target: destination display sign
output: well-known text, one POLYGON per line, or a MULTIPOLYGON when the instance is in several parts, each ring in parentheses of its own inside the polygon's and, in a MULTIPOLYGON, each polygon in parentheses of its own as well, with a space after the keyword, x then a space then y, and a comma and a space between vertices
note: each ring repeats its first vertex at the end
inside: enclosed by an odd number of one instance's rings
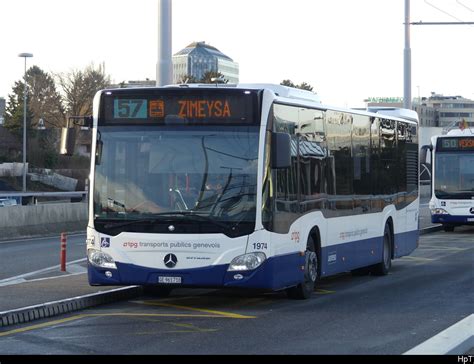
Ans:
POLYGON ((195 92, 174 93, 164 92, 158 95, 155 89, 148 92, 142 90, 141 94, 121 92, 106 94, 103 100, 103 107, 99 123, 104 124, 210 124, 216 123, 231 124, 251 124, 257 122, 255 113, 257 96, 255 92, 236 90, 232 93, 226 92, 213 92, 196 90, 195 92))
POLYGON ((440 151, 464 150, 467 151, 474 151, 474 136, 472 137, 459 137, 439 138, 437 142, 437 150, 440 151))

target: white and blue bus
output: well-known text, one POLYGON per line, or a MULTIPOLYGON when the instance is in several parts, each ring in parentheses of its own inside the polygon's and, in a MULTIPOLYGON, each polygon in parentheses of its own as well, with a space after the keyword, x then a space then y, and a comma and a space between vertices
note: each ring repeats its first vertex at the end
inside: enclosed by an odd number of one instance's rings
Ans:
POLYGON ((369 271, 379 275, 386 275, 394 258, 409 254, 418 246, 418 151, 417 114, 408 110, 354 110, 323 106, 314 93, 277 85, 188 85, 153 88, 102 90, 94 98, 92 160, 91 164, 89 218, 87 232, 88 273, 90 285, 141 285, 165 296, 175 287, 245 287, 275 291, 286 290, 291 298, 309 298, 318 278, 348 271, 369 271))
POLYGON ((469 225, 474 225, 474 127, 468 127, 463 129, 453 129, 448 131, 446 135, 432 136, 430 145, 422 147, 422 162, 427 162, 429 154, 431 162, 427 167, 431 172, 431 198, 429 204, 432 223, 442 224, 445 231, 452 232, 456 226, 469 225), (429 149, 430 154, 426 153, 429 149))

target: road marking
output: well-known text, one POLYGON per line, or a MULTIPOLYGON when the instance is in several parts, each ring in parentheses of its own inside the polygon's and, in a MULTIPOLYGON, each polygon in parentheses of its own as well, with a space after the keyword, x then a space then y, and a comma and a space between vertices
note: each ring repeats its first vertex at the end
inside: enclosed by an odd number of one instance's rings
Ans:
POLYGON ((192 311, 203 312, 214 315, 213 317, 223 317, 241 319, 252 319, 257 317, 255 316, 247 316, 234 313, 220 311, 191 307, 165 303, 156 301, 131 301, 129 302, 147 305, 164 307, 173 308, 184 310, 188 310, 192 311))
POLYGON ((61 278, 68 277, 85 274, 88 272, 86 271, 84 272, 80 272, 67 274, 51 277, 40 278, 28 280, 26 279, 20 279, 9 282, 3 283, 0 284, 0 287, 14 285, 22 283, 26 283, 42 281, 57 279, 61 278))
MULTIPOLYGON (((402 355, 461 355, 474 346, 474 314, 471 314, 460 321, 420 344, 406 352, 402 355)), ((470 355, 469 358, 473 358, 470 355)))
MULTIPOLYGON (((124 317, 177 317, 194 318, 198 317, 203 318, 220 318, 224 317, 231 318, 256 318, 253 316, 244 316, 236 314, 227 313, 213 314, 175 314, 143 313, 98 313, 96 314, 81 314, 58 320, 51 321, 39 324, 24 327, 7 331, 0 332, 0 337, 27 332, 39 329, 53 326, 90 317, 124 317)), ((188 307, 187 309, 193 309, 188 307)), ((200 311, 202 310, 195 309, 196 310, 200 311)), ((210 311, 209 309, 204 311, 210 311)))
POLYGON ((405 256, 400 259, 404 260, 408 260, 419 261, 425 262, 437 260, 437 259, 428 258, 418 257, 409 256, 405 256))
POLYGON ((16 329, 3 332, 0 332, 0 337, 15 334, 21 333, 34 330, 51 326, 77 320, 88 316, 89 315, 82 314, 66 318, 43 323, 16 329))
POLYGON ((107 316, 111 317, 115 316, 146 317, 212 317, 210 318, 222 317, 218 315, 206 314, 169 314, 165 313, 161 314, 157 313, 150 314, 140 313, 103 313, 101 314, 89 314, 86 316, 103 317, 107 317, 107 316))
POLYGON ((424 245, 419 247, 422 249, 427 250, 438 250, 455 251, 462 251, 471 249, 469 248, 449 247, 443 246, 436 246, 424 245))
MULTIPOLYGON (((27 280, 25 279, 27 278, 36 275, 48 273, 60 269, 60 265, 50 267, 31 272, 7 278, 0 280, 0 286, 4 286, 14 284, 21 283, 27 280)), ((77 260, 71 261, 67 263, 66 267, 74 265, 78 263, 84 262, 88 259, 86 258, 82 258, 77 260)), ((59 277, 65 277, 63 276, 65 275, 61 276, 59 277)))
POLYGON ((187 329, 187 332, 214 332, 219 330, 217 329, 203 329, 195 326, 191 324, 181 323, 171 323, 172 326, 175 326, 181 328, 187 329))
POLYGON ((327 290, 321 289, 316 289, 315 293, 318 294, 331 294, 336 292, 334 291, 327 290))

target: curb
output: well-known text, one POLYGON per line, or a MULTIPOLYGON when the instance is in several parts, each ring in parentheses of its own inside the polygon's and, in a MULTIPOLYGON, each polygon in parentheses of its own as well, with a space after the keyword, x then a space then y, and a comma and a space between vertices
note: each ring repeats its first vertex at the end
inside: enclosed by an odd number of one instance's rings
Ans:
POLYGON ((443 230, 443 226, 440 224, 438 225, 436 225, 425 228, 419 230, 419 235, 422 235, 434 232, 441 231, 443 230))
POLYGON ((120 288, 108 291, 96 293, 55 301, 8 311, 0 312, 0 328, 55 316, 99 305, 137 297, 143 293, 143 288, 139 286, 132 286, 128 287, 120 288))
POLYGON ((474 314, 472 314, 439 333, 433 337, 404 353, 403 355, 464 355, 470 348, 474 347, 474 314))

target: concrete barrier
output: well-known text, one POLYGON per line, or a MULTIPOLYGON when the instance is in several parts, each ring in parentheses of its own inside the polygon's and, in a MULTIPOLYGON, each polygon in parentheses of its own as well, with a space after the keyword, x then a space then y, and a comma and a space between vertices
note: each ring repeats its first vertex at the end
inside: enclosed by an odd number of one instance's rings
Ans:
POLYGON ((62 232, 74 232, 85 231, 87 223, 88 204, 84 202, 76 203, 60 203, 40 204, 36 205, 0 207, 0 240, 7 240, 16 238, 42 236, 54 234, 58 234, 62 232))

